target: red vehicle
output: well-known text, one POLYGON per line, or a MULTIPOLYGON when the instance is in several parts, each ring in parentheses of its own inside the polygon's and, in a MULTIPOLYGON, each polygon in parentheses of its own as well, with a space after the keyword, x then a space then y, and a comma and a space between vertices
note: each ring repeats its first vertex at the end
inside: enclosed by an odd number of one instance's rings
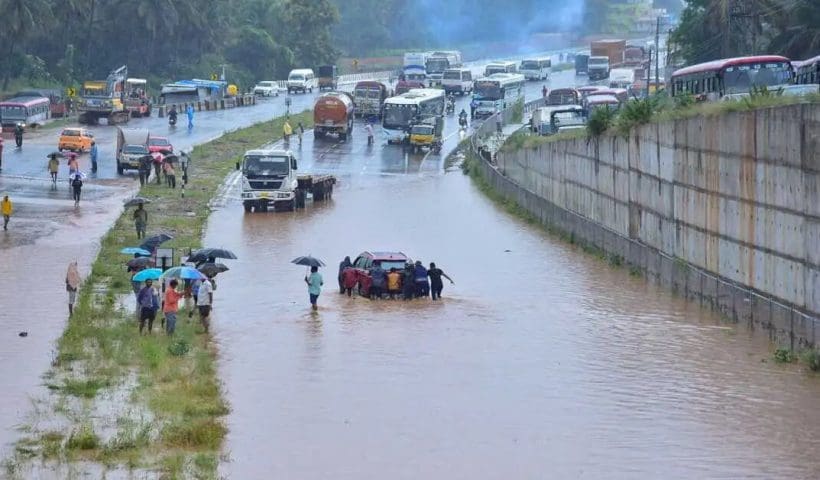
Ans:
POLYGON ((420 89, 425 88, 424 83, 419 81, 405 80, 401 80, 396 84, 395 95, 397 96, 407 92, 413 89, 420 89))
POLYGON ((330 92, 324 94, 317 98, 314 107, 314 138, 322 138, 328 134, 337 134, 340 140, 346 140, 352 131, 353 125, 353 121, 354 105, 352 97, 347 93, 343 92, 330 92))
POLYGON ((797 62, 791 62, 795 71, 795 84, 820 84, 820 55, 806 60, 797 62))
POLYGON ((549 92, 547 99, 547 105, 567 105, 580 104, 580 96, 579 91, 573 88, 557 88, 549 92))
POLYGON ((40 95, 22 95, 0 102, 0 119, 4 131, 14 131, 16 125, 21 124, 23 128, 34 127, 41 125, 50 118, 50 102, 48 98, 40 95))
POLYGON ((388 272, 394 267, 399 271, 403 271, 407 263, 411 260, 404 254, 400 252, 363 252, 354 260, 353 267, 357 271, 358 283, 358 293, 364 296, 368 296, 372 281, 368 272, 372 268, 375 261, 379 261, 383 269, 388 272))
POLYGON ((161 153, 169 152, 173 153, 173 146, 167 138, 165 137, 150 136, 148 140, 148 148, 149 152, 154 153, 158 152, 161 153))
POLYGON ((791 83, 793 70, 790 60, 785 57, 773 55, 742 57, 717 60, 687 67, 677 70, 672 74, 671 81, 672 96, 678 96, 690 94, 710 100, 717 100, 728 94, 748 93, 755 87, 765 87, 771 90, 787 85, 791 83))

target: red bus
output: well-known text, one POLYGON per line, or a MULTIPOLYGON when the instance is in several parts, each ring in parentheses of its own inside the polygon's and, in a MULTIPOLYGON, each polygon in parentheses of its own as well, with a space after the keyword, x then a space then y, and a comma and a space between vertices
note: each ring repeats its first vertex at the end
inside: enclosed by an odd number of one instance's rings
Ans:
POLYGON ((792 63, 794 70, 794 80, 796 84, 820 84, 820 55, 806 60, 792 63))
POLYGON ((40 96, 18 96, 4 101, 0 103, 0 120, 3 130, 13 130, 17 124, 23 124, 24 128, 42 125, 50 116, 50 101, 48 97, 40 96))
POLYGON ((679 96, 689 94, 702 96, 710 100, 716 100, 725 95, 729 94, 748 93, 755 87, 777 88, 790 84, 792 80, 793 69, 789 59, 785 57, 772 55, 742 57, 717 60, 686 67, 673 72, 671 79, 672 96, 679 96))

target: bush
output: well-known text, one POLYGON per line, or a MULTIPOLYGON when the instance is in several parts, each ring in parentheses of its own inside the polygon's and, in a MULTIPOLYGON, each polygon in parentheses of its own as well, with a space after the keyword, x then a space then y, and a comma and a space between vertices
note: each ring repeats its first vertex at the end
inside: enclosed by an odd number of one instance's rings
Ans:
POLYGON ((778 348, 773 355, 774 360, 778 363, 793 363, 797 358, 794 352, 788 349, 778 348))
POLYGON ((524 109, 524 101, 523 97, 518 99, 515 103, 512 108, 512 123, 522 123, 523 119, 524 109))
POLYGON ((609 129, 613 124, 617 114, 616 110, 606 106, 606 107, 594 109, 589 116, 587 127, 587 131, 590 136, 597 137, 601 135, 609 129))
POLYGON ((629 133, 630 130, 636 126, 649 123, 653 118, 656 108, 656 101, 650 97, 640 99, 634 99, 630 100, 623 105, 618 115, 617 122, 617 128, 619 132, 625 135, 629 133))
POLYGON ((801 353, 800 357, 801 361, 807 365, 811 371, 820 371, 820 351, 813 348, 805 350, 801 353))
POLYGON ((177 340, 172 343, 168 348, 169 353, 174 356, 182 356, 188 353, 190 349, 189 343, 184 340, 177 340))

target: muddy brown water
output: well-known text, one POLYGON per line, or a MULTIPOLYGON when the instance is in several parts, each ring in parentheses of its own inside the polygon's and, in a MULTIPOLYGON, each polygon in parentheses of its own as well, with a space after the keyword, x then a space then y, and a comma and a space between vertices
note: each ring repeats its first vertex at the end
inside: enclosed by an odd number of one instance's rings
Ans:
POLYGON ((447 478, 817 478, 820 413, 815 407, 820 390, 818 379, 794 367, 772 364, 767 339, 726 323, 717 316, 543 233, 540 229, 509 216, 485 198, 461 172, 443 173, 439 159, 404 155, 394 147, 367 148, 355 137, 351 145, 305 144, 300 154, 304 170, 335 172, 342 179, 332 201, 294 213, 245 214, 235 198, 212 215, 205 243, 234 249, 240 259, 227 262, 232 269, 218 278, 214 324, 220 351, 220 371, 232 409, 222 474, 230 478, 447 478), (444 301, 375 301, 338 295, 335 277, 339 260, 366 250, 399 250, 426 263, 434 261, 457 282, 445 285, 444 301), (307 253, 328 262, 319 313, 310 313, 303 269, 288 262, 307 253))

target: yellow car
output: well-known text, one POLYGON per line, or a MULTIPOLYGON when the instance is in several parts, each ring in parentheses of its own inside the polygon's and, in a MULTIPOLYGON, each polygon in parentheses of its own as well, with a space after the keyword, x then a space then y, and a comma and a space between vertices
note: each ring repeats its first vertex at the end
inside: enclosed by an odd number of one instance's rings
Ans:
POLYGON ((92 141, 94 137, 87 129, 81 128, 65 128, 61 133, 58 143, 58 151, 68 150, 76 152, 82 152, 90 150, 92 141))
POLYGON ((410 146, 412 151, 419 151, 423 148, 428 148, 434 152, 440 151, 442 141, 440 131, 436 125, 426 124, 416 124, 411 127, 409 141, 410 146))

